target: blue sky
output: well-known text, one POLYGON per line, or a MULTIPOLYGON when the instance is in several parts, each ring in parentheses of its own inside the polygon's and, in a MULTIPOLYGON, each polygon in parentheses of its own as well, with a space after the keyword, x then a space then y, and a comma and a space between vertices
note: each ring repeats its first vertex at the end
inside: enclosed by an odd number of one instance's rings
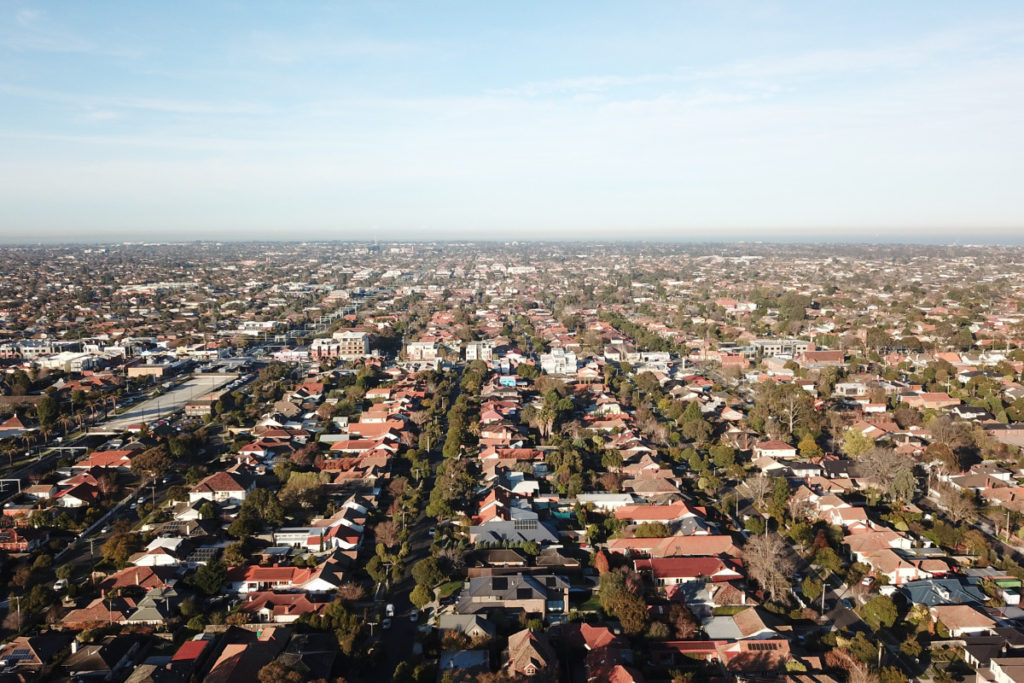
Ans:
POLYGON ((33 4, 0 0, 0 241, 207 238, 476 238, 821 239, 1021 242, 1024 230, 1024 2, 447 2, 52 2, 33 4))

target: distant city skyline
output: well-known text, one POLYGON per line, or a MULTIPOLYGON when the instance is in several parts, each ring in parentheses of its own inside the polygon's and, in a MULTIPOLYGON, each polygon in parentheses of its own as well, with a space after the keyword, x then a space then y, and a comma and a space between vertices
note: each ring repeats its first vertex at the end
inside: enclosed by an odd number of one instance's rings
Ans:
POLYGON ((572 240, 1014 243, 1024 242, 1024 204, 1019 199, 1024 173, 1024 6, 1014 2, 801 3, 412 3, 382 2, 311 6, 285 3, 33 3, 0 1, 0 243, 209 240, 572 240))

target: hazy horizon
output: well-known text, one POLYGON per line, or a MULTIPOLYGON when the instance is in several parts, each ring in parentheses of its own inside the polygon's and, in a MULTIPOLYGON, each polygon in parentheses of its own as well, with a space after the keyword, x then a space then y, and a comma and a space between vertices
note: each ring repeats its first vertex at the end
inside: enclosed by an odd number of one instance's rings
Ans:
POLYGON ((861 3, 854 6, 773 3, 524 3, 508 5, 451 2, 428 6, 387 2, 318 7, 271 2, 239 4, 38 3, 0 1, 0 243, 260 239, 639 239, 655 241, 747 240, 942 243, 1020 243, 1024 232, 1024 204, 1018 200, 1024 172, 1024 5, 1006 1, 971 5, 953 2, 861 3))

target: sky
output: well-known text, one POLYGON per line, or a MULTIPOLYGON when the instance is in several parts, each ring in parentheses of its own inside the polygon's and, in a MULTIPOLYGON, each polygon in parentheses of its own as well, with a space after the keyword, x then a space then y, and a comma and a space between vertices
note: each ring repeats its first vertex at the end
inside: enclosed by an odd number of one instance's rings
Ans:
POLYGON ((378 2, 0 2, 0 242, 208 239, 592 239, 1024 242, 1024 2, 869 1, 745 2, 740 1, 378 2))

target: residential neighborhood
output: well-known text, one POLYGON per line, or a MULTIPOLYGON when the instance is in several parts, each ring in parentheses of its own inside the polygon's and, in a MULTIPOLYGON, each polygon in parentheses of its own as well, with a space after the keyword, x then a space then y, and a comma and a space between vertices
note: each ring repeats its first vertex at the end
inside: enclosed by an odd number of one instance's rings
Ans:
POLYGON ((117 244, 88 247, 13 247, 0 249, 0 539, 1 681, 671 681, 1024 681, 1024 382, 1024 251, 1018 248, 737 244, 385 243, 374 242, 117 244))

